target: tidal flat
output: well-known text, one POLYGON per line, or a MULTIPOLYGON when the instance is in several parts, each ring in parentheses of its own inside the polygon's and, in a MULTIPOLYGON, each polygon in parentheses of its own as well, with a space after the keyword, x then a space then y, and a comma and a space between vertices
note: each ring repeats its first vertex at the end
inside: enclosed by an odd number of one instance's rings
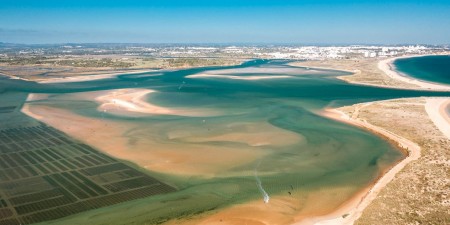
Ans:
POLYGON ((161 71, 136 74, 125 74, 100 80, 42 84, 23 81, 8 81, 14 85, 6 87, 9 91, 33 93, 25 105, 24 112, 111 156, 129 161, 146 170, 148 174, 176 188, 176 192, 137 200, 91 211, 54 221, 60 223, 82 224, 88 217, 91 224, 120 223, 175 223, 210 224, 222 222, 257 224, 264 220, 288 224, 310 217, 324 215, 337 209, 371 184, 388 169, 404 157, 401 151, 384 139, 365 130, 322 117, 318 113, 325 108, 376 100, 422 96, 450 96, 446 92, 416 91, 363 86, 346 83, 336 78, 350 73, 332 70, 290 66, 288 61, 253 60, 238 66, 198 68, 172 71, 161 71), (146 89, 152 91, 138 99, 121 99, 110 92, 125 90, 139 90, 146 89), (132 110, 154 105, 167 110, 162 112, 215 112, 210 114, 174 114, 154 113, 150 110, 132 110), (109 108, 102 108, 102 103, 97 100, 102 96, 109 96, 109 108), (127 217, 113 213, 119 210, 126 211, 127 217), (256 79, 259 75, 265 79, 256 79))

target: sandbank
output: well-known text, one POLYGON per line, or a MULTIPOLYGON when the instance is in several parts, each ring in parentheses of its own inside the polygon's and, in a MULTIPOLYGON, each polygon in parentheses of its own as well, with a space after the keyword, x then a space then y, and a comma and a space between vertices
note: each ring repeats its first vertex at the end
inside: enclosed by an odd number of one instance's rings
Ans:
POLYGON ((303 141, 302 137, 294 133, 277 128, 267 123, 236 124, 236 127, 224 127, 219 124, 209 125, 209 121, 203 122, 200 118, 197 124, 181 124, 177 122, 163 122, 150 125, 143 123, 135 123, 131 121, 121 121, 86 117, 65 109, 49 106, 44 103, 28 103, 22 108, 22 112, 51 126, 64 132, 69 135, 114 157, 131 161, 144 168, 161 173, 184 176, 215 177, 234 176, 233 168, 248 164, 271 152, 266 150, 254 151, 256 146, 281 146, 303 141), (240 148, 233 146, 222 146, 214 145, 214 141, 223 141, 242 144, 240 148), (256 134, 246 134, 234 128, 255 130, 256 134), (211 126, 215 127, 213 131, 209 130, 211 126), (204 139, 198 139, 200 135, 204 139))
POLYGON ((262 74, 268 75, 269 74, 275 75, 279 74, 290 75, 299 75, 304 74, 306 70, 308 74, 315 73, 319 73, 324 69, 310 68, 297 67, 287 68, 282 68, 275 66, 271 66, 265 67, 249 67, 243 68, 223 69, 207 71, 207 74, 214 75, 221 75, 240 74, 244 74, 248 75, 253 74, 257 75, 262 74))
POLYGON ((267 76, 244 76, 224 75, 220 75, 200 74, 194 74, 196 75, 190 75, 185 77, 188 78, 223 78, 227 79, 246 80, 260 80, 275 79, 279 79, 292 78, 292 76, 282 75, 275 75, 271 76, 265 75, 267 76))
POLYGON ((155 115, 176 115, 181 116, 202 117, 215 116, 220 114, 212 110, 206 109, 171 108, 154 105, 144 100, 148 94, 156 92, 156 91, 148 89, 119 89, 115 90, 104 92, 106 94, 96 97, 95 99, 100 105, 97 109, 102 112, 121 115, 126 116, 128 112, 132 112, 137 113, 155 115))
MULTIPOLYGON (((172 108, 155 105, 145 100, 147 96, 152 93, 156 93, 156 90, 144 89, 136 89, 130 88, 128 89, 123 89, 107 90, 65 94, 67 100, 83 100, 96 102, 100 105, 96 108, 99 112, 127 117, 133 117, 157 115, 170 115, 196 117, 208 117, 220 115, 220 113, 211 109, 193 108, 172 108)), ((30 102, 42 100, 45 100, 51 95, 47 94, 29 94, 26 102, 30 102)))
POLYGON ((21 80, 28 81, 28 79, 22 78, 17 76, 4 74, 2 73, 0 73, 0 76, 3 76, 13 80, 21 80))
POLYGON ((104 79, 116 77, 116 76, 126 74, 136 74, 149 72, 153 72, 156 70, 151 70, 145 69, 147 70, 135 70, 131 72, 127 71, 128 72, 122 71, 124 72, 110 73, 102 74, 90 75, 74 76, 59 78, 53 78, 40 81, 38 82, 43 83, 59 83, 78 82, 87 81, 104 79))
POLYGON ((186 76, 186 78, 222 78, 226 79, 249 80, 253 80, 276 79, 281 79, 292 78, 304 75, 318 74, 324 69, 313 68, 309 68, 297 67, 289 68, 267 67, 251 67, 247 68, 242 68, 228 69, 207 71, 207 72, 186 76), (240 76, 230 74, 232 74, 243 74, 240 76))

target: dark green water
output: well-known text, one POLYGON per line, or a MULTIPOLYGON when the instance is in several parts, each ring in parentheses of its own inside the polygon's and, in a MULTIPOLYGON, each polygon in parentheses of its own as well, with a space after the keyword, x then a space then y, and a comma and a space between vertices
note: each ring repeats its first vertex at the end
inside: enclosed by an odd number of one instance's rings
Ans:
MULTIPOLYGON (((248 201, 263 199, 256 180, 260 180, 265 191, 271 196, 291 196, 301 202, 308 198, 309 193, 324 189, 345 188, 341 199, 336 197, 330 198, 334 205, 344 201, 350 196, 373 181, 383 169, 402 158, 402 154, 381 138, 363 130, 316 115, 315 112, 327 106, 338 106, 376 100, 424 96, 450 96, 449 92, 433 92, 393 89, 354 85, 339 81, 336 77, 348 74, 339 71, 299 68, 286 65, 287 61, 254 60, 238 66, 199 68, 138 74, 125 74, 114 78, 74 83, 54 84, 43 84, 14 80, 2 80, 0 88, 3 92, 52 93, 51 99, 32 103, 67 109, 87 117, 134 124, 152 141, 169 145, 174 144, 181 146, 231 147, 247 151, 265 152, 246 164, 228 167, 209 178, 198 176, 185 177, 167 173, 152 173, 157 177, 174 185, 181 190, 177 193, 146 199, 148 209, 158 213, 140 214, 139 221, 155 221, 174 218, 182 218, 186 215, 211 210, 219 210, 224 207, 248 201), (154 104, 170 107, 208 108, 223 112, 218 116, 200 118, 194 117, 153 115, 138 117, 131 117, 107 115, 97 111, 97 102, 72 99, 67 93, 116 89, 120 88, 146 88, 158 91, 149 96, 148 100, 154 104), (195 143, 181 139, 170 139, 167 134, 174 129, 180 130, 192 136, 201 137, 210 132, 217 134, 226 134, 232 132, 228 126, 234 123, 268 123, 273 126, 293 133, 303 138, 301 142, 278 146, 273 145, 251 146, 241 142, 225 141, 208 141, 195 143), (260 72, 255 75, 289 75, 287 79, 253 80, 236 80, 220 78, 185 78, 189 75, 215 71, 223 75, 243 76, 254 75, 248 68, 272 72, 260 72), (201 129, 203 119, 207 119, 208 129, 201 129), (257 169, 259 177, 254 177, 257 169)), ((149 154, 153 154, 150 147, 149 154)))
POLYGON ((395 68, 400 72, 412 77, 423 80, 437 83, 450 84, 450 55, 446 55, 442 56, 430 56, 418 57, 399 59, 394 61, 395 68))

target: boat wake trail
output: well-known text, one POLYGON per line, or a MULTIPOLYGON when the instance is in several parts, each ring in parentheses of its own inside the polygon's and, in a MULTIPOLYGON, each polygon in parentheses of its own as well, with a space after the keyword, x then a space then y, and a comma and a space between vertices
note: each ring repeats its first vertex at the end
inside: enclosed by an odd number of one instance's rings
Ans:
POLYGON ((270 198, 268 194, 264 189, 262 185, 262 183, 258 176, 258 172, 257 170, 260 164, 261 164, 261 160, 256 167, 254 171, 254 174, 256 181, 257 186, 259 190, 263 196, 263 201, 266 203, 268 203, 270 198))

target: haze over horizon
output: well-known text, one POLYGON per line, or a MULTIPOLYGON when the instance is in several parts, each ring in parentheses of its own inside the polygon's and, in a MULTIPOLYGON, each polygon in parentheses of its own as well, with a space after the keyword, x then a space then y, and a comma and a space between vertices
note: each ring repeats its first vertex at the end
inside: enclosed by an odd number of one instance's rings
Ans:
POLYGON ((20 0, 3 2, 0 11, 0 42, 33 44, 54 43, 264 43, 343 44, 450 44, 450 15, 450 1, 431 0, 426 2, 415 0, 372 1, 364 0, 356 2, 347 0, 332 1, 328 0, 273 1, 263 0, 196 1, 191 0, 119 1, 63 1, 47 0, 41 1, 20 0))

